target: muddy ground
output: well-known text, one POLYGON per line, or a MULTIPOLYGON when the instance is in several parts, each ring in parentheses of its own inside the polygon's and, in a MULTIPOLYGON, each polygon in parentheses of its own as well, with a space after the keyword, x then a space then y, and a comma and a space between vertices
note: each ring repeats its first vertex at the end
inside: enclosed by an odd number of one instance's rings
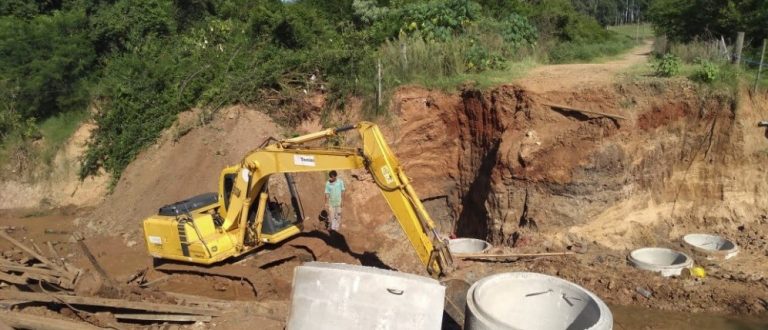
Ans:
MULTIPOLYGON (((458 261, 454 276, 472 282, 490 274, 511 271, 532 271, 563 277, 592 291, 616 309, 616 329, 690 328, 697 323, 684 320, 671 324, 637 319, 638 311, 658 310, 689 315, 718 315, 757 320, 756 328, 768 317, 768 196, 768 134, 755 123, 768 117, 764 96, 713 91, 683 79, 660 79, 626 71, 646 61, 647 44, 619 59, 600 64, 540 67, 516 82, 483 91, 468 86, 452 93, 405 86, 392 97, 391 116, 379 124, 443 235, 482 238, 494 244, 496 252, 579 252, 571 255, 487 262, 475 260, 458 261), (706 278, 665 278, 629 267, 626 255, 634 248, 657 246, 686 250, 679 238, 691 232, 716 233, 734 240, 742 249, 737 258, 717 263, 697 256, 694 262, 707 270, 706 278), (557 104, 590 112, 552 107, 557 104), (638 291, 651 291, 650 298, 638 291)), ((102 183, 88 189, 87 203, 79 204, 70 197, 46 196, 43 188, 16 190, 20 183, 6 184, 3 195, 25 192, 26 198, 0 198, 8 209, 0 212, 0 226, 13 227, 9 234, 25 243, 52 241, 60 256, 83 269, 93 268, 69 237, 74 230, 85 234, 87 244, 112 279, 125 287, 120 296, 130 299, 165 299, 165 291, 242 303, 211 323, 178 325, 119 323, 120 327, 176 327, 234 329, 253 321, 268 329, 281 329, 287 316, 293 268, 302 262, 294 259, 263 269, 255 269, 261 255, 281 253, 291 242, 229 262, 253 274, 251 282, 223 277, 180 274, 169 276, 153 269, 153 260, 146 254, 140 228, 141 220, 162 205, 215 189, 221 167, 233 164, 268 137, 320 130, 319 113, 294 129, 282 128, 256 109, 240 106, 222 110, 205 126, 196 125, 197 113, 189 112, 154 145, 133 162, 110 194, 102 183), (140 273, 151 285, 140 289, 133 278, 140 273), (29 200, 44 201, 46 207, 29 208, 29 200), (93 203, 94 191, 107 197, 93 203), (269 314, 252 312, 268 308, 269 314)), ((342 235, 330 235, 315 218, 322 206, 323 173, 296 177, 308 219, 302 239, 327 247, 315 257, 321 261, 361 264, 426 275, 378 191, 364 170, 341 173, 348 186, 342 235)), ((24 312, 75 319, 64 307, 21 307, 24 312)), ((359 103, 353 102, 345 114, 332 114, 329 122, 344 123, 360 119, 359 103)), ((322 97, 314 96, 307 102, 308 112, 319 110, 322 97)), ((96 324, 110 327, 116 324, 107 317, 96 324)), ((6 242, 0 242, 2 251, 13 251, 6 242)))

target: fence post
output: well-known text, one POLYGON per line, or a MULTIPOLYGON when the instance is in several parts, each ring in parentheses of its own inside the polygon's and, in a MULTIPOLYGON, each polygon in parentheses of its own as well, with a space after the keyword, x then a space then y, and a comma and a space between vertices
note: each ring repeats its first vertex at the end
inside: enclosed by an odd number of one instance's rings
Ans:
POLYGON ((732 61, 734 61, 732 63, 739 67, 740 64, 745 34, 744 32, 738 32, 734 51, 734 56, 732 61))
POLYGON ((401 42, 400 44, 401 62, 401 67, 404 71, 408 69, 407 47, 407 46, 405 42, 401 42))
POLYGON ((758 84, 760 79, 761 72, 763 65, 764 58, 766 46, 766 39, 763 39, 762 51, 761 52, 760 62, 757 73, 755 81, 753 90, 753 94, 757 93, 758 84))
POLYGON ((636 21, 637 27, 636 25, 635 42, 638 43, 639 43, 640 39, 640 23, 639 19, 637 23, 636 21))

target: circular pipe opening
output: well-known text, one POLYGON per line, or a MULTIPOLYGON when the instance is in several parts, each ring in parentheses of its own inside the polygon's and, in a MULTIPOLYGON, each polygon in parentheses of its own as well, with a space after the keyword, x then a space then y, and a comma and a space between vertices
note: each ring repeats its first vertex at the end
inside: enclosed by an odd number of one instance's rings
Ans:
POLYGON ((631 252, 629 256, 630 261, 636 268, 658 272, 660 272, 664 277, 680 275, 683 268, 691 268, 693 263, 691 258, 687 255, 681 252, 665 248, 641 248, 631 252))
POLYGON ((579 329, 612 329, 613 320, 611 312, 602 300, 592 293, 580 286, 556 277, 535 273, 517 272, 519 273, 503 273, 483 278, 472 286, 467 293, 467 316, 465 320, 465 329, 471 330, 490 329, 542 329, 546 330, 579 329))
POLYGON ((471 238, 457 238, 455 239, 450 239, 448 243, 448 248, 451 253, 460 254, 471 254, 484 253, 489 250, 493 246, 488 242, 483 240, 471 238))
POLYGON ((714 258, 727 259, 734 257, 738 253, 739 249, 735 243, 720 236, 707 234, 688 234, 683 237, 683 242, 690 247, 696 252, 698 252, 706 256, 710 259, 714 258))

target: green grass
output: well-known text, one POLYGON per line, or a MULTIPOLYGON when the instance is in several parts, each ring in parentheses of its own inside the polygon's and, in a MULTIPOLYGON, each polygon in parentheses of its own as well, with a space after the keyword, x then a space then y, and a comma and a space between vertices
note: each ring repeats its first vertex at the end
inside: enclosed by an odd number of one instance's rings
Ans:
POLYGON ((619 34, 615 34, 609 39, 600 43, 569 42, 557 44, 548 51, 550 62, 557 63, 593 62, 612 57, 623 53, 636 45, 633 39, 619 34))
POLYGON ((641 24, 631 24, 612 26, 608 26, 607 29, 632 38, 646 39, 654 37, 654 33, 653 29, 651 25, 647 23, 641 24))
POLYGON ((528 71, 539 64, 532 58, 527 58, 520 61, 507 63, 506 68, 499 70, 490 70, 479 73, 464 73, 441 77, 435 79, 428 76, 419 76, 414 78, 414 82, 429 88, 434 88, 449 91, 455 90, 457 86, 470 82, 476 87, 481 89, 485 89, 504 84, 509 83, 524 76, 528 71))

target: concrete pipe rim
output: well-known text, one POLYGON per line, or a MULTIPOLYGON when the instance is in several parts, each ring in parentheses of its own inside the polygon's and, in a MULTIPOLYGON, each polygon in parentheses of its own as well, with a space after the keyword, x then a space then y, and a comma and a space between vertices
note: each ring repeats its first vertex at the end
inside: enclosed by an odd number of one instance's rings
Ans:
POLYGON ((454 238, 448 240, 448 248, 451 253, 459 255, 464 254, 478 254, 485 253, 492 248, 491 244, 485 240, 473 238, 454 238))
POLYGON ((522 281, 538 280, 568 287, 585 295, 596 305, 599 316, 597 320, 586 330, 593 329, 608 329, 612 328, 613 322, 613 317, 609 308, 602 299, 590 291, 579 285, 561 278, 545 274, 530 272, 511 272, 497 274, 485 277, 474 283, 467 292, 466 303, 467 310, 476 318, 480 320, 483 324, 492 326, 492 329, 509 329, 516 330, 520 329, 505 322, 484 311, 480 310, 477 304, 475 297, 476 291, 483 286, 504 280, 522 281))
POLYGON ((683 236, 683 240, 684 244, 694 249, 695 250, 709 254, 731 254, 739 251, 739 247, 732 241, 724 237, 718 235, 699 233, 693 233, 683 236))
POLYGON ((682 252, 667 248, 653 247, 647 247, 634 250, 630 252, 629 259, 635 266, 642 269, 655 270, 651 268, 655 268, 659 270, 668 270, 688 268, 692 267, 693 261, 691 257, 682 252), (653 252, 677 256, 680 257, 684 257, 683 261, 670 264, 663 264, 655 263, 644 260, 648 253, 655 253, 653 252))

